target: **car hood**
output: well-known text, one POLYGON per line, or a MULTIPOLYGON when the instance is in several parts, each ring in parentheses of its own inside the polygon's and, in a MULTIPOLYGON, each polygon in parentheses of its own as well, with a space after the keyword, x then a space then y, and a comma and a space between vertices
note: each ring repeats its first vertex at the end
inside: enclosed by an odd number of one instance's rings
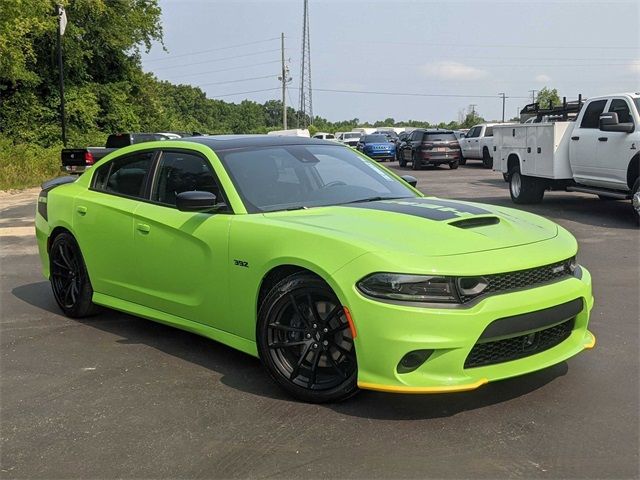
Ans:
POLYGON ((357 244, 367 251, 386 251, 425 256, 445 256, 507 248, 543 241, 557 236, 558 228, 555 224, 541 217, 517 210, 487 205, 430 198, 421 198, 364 202, 344 205, 312 208, 307 210, 264 213, 265 217, 279 224, 283 223, 297 229, 315 230, 320 235, 357 244))

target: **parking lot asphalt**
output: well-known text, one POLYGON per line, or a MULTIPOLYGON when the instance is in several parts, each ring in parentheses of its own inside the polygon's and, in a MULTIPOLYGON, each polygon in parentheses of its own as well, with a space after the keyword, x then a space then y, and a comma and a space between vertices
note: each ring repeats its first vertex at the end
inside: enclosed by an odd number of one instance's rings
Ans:
MULTIPOLYGON (((491 384, 467 393, 407 396, 364 391, 347 402, 330 405, 308 405, 291 400, 272 383, 257 360, 215 342, 156 323, 109 310, 91 319, 73 320, 62 316, 40 271, 32 225, 37 189, 17 194, 0 193, 0 344, 0 464, 2 478, 463 478, 638 478, 639 466, 639 236, 629 204, 580 194, 549 193, 541 205, 523 207, 566 226, 580 241, 579 261, 593 273, 595 301, 590 328, 598 338, 596 348, 536 374, 491 384)), ((501 176, 471 163, 454 171, 444 167, 416 172, 391 167, 418 177, 420 190, 437 196, 513 206, 501 176)))

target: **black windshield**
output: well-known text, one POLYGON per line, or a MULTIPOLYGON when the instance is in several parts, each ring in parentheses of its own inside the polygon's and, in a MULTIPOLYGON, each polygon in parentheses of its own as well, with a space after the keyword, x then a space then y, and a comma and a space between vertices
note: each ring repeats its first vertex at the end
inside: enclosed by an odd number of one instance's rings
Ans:
POLYGON ((403 181, 399 180, 374 162, 363 157, 349 148, 337 145, 286 145, 274 147, 252 148, 217 152, 230 176, 248 211, 254 213, 342 204, 375 197, 386 198, 412 198, 417 196, 403 181))
POLYGON ((367 135, 363 137, 363 141, 366 143, 386 143, 390 141, 389 139, 390 138, 385 135, 367 135))

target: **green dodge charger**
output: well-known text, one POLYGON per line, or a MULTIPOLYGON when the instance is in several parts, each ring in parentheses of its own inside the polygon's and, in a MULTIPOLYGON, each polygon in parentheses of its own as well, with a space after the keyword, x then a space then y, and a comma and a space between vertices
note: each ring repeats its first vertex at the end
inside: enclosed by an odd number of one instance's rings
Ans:
POLYGON ((595 337, 586 329, 593 302, 590 273, 576 263, 577 243, 568 231, 539 216, 507 208, 426 197, 414 188, 416 179, 401 177, 350 148, 327 141, 303 138, 250 135, 205 137, 140 144, 116 150, 79 177, 65 177, 45 183, 38 199, 36 231, 43 272, 63 313, 73 318, 94 314, 101 305, 200 334, 260 358, 272 379, 297 399, 312 402, 339 401, 363 389, 409 393, 455 392, 475 389, 486 383, 532 372, 559 363, 595 344, 595 337))

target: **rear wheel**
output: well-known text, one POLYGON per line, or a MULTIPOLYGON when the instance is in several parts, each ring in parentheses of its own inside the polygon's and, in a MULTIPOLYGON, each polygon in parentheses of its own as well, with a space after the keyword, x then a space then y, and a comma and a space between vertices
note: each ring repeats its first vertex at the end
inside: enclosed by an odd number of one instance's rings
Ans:
POLYGON ((420 170, 421 168, 421 162, 416 153, 415 151, 412 155, 412 169, 415 170, 420 170))
POLYGON ((459 164, 459 160, 456 160, 449 163, 449 168, 452 169, 457 169, 459 164))
POLYGON ((632 200, 632 205, 634 209, 636 216, 636 221, 639 226, 640 224, 640 177, 634 183, 632 190, 633 195, 632 200))
POLYGON ((296 273, 279 282, 269 293, 260 308, 257 329, 258 351, 262 361, 273 380, 291 395, 306 402, 323 403, 343 400, 357 393, 357 365, 355 348, 349 324, 342 305, 333 291, 321 278, 309 273, 296 273))
POLYGON ((509 173, 509 187, 511 198, 514 203, 523 204, 540 203, 544 197, 545 186, 541 181, 533 177, 525 176, 521 174, 519 165, 514 165, 509 173))
POLYGON ((79 247, 74 237, 69 232, 62 232, 55 237, 51 246, 49 255, 50 265, 50 281, 56 302, 66 315, 73 318, 80 318, 97 313, 98 307, 92 303, 92 297, 93 291, 83 258, 79 247))
POLYGON ((485 147, 483 150, 483 160, 482 158, 484 168, 491 169, 493 166, 493 160, 490 155, 488 148, 485 147))

